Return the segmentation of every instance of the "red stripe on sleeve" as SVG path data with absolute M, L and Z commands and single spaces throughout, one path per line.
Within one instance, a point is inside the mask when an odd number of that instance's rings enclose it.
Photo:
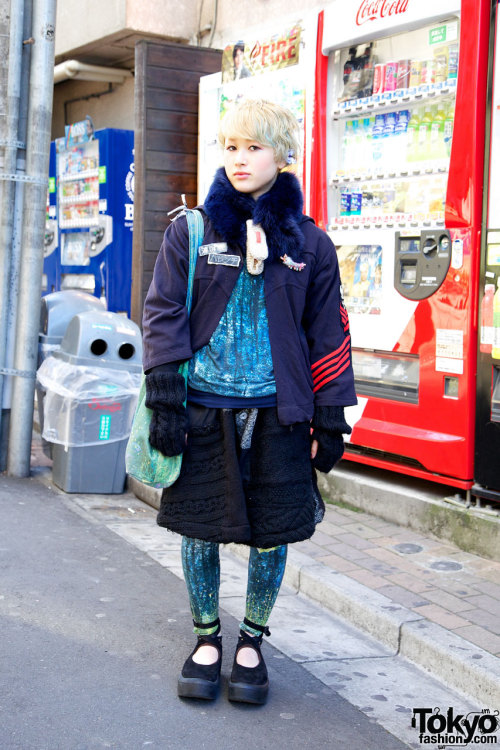
M 349 366 L 350 362 L 349 360 L 348 360 L 341 369 L 335 374 L 327 378 L 316 385 L 314 386 L 313 391 L 313 393 L 317 391 L 327 383 L 336 378 Z
M 350 342 L 350 335 L 344 339 L 344 342 L 335 350 L 321 359 L 311 365 L 311 370 L 313 371 L 321 365 L 329 360 L 334 357 L 341 354 L 345 348 Z
M 341 358 L 336 359 L 336 361 L 326 368 L 322 368 L 322 372 L 315 375 L 313 375 L 313 381 L 315 384 L 329 374 L 333 373 L 337 370 L 344 364 L 346 360 L 350 361 L 350 353 L 346 352 Z

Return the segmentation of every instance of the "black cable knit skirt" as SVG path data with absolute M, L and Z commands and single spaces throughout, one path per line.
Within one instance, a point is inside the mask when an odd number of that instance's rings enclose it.
M 276 407 L 256 409 L 215 409 L 189 403 L 188 410 L 190 429 L 179 478 L 171 487 L 164 490 L 157 519 L 159 525 L 186 536 L 221 543 L 235 542 L 265 548 L 309 539 L 324 515 L 324 505 L 317 487 L 316 475 L 310 459 L 310 424 L 305 422 L 289 426 L 279 425 Z

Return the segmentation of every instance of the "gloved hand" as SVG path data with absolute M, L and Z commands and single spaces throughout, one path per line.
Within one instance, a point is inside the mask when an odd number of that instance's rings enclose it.
M 312 424 L 313 431 L 312 435 L 312 439 L 318 441 L 318 449 L 315 458 L 313 458 L 313 466 L 318 470 L 326 473 L 330 471 L 337 462 L 342 458 L 344 451 L 343 433 L 350 434 L 352 431 L 351 427 L 345 422 L 344 412 L 344 408 L 339 406 L 316 406 Z
M 183 452 L 186 444 L 186 435 L 188 428 L 187 411 L 183 403 L 186 397 L 186 387 L 184 377 L 178 372 L 153 371 L 147 373 L 145 378 L 146 390 L 146 406 L 151 409 L 153 413 L 151 418 L 149 440 L 152 447 L 158 450 L 166 456 L 174 456 Z

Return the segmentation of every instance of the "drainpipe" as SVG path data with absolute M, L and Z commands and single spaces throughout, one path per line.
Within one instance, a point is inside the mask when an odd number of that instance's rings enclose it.
M 37 0 L 33 5 L 32 35 L 33 41 L 30 70 L 26 157 L 25 204 L 21 251 L 21 262 L 14 367 L 18 372 L 13 384 L 12 406 L 9 435 L 7 470 L 9 475 L 17 477 L 29 476 L 35 386 L 38 346 L 40 304 L 43 264 L 43 258 L 52 109 L 56 0 Z
M 0 251 L 2 259 L 0 266 L 0 470 L 4 470 L 6 457 L 6 443 L 8 424 L 9 400 L 4 398 L 4 392 L 7 379 L 7 373 L 12 367 L 12 359 L 8 357 L 7 340 L 9 327 L 10 299 L 10 285 L 13 268 L 12 250 L 14 225 L 16 187 L 18 183 L 17 164 L 18 149 L 25 146 L 18 141 L 19 133 L 19 118 L 23 48 L 24 0 L 10 0 L 10 19 L 7 87 L 1 92 L 2 110 L 6 112 L 5 123 L 0 136 L 0 145 L 3 149 L 2 186 L 2 197 L 0 203 Z
M 82 63 L 76 60 L 69 60 L 59 64 L 54 67 L 54 85 L 68 79 L 72 79 L 92 81 L 99 81 L 113 83 L 123 83 L 125 79 L 132 76 L 131 70 L 109 67 L 93 65 Z

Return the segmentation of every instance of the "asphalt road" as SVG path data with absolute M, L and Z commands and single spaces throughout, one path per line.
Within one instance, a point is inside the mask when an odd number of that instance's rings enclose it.
M 231 666 L 238 621 L 222 611 L 224 631 L 229 634 L 225 644 L 222 693 L 214 703 L 179 700 L 176 694 L 177 675 L 194 642 L 184 583 L 119 536 L 75 510 L 57 494 L 36 480 L 14 480 L 0 475 L 0 747 L 4 750 L 88 750 L 92 749 L 135 750 L 139 748 L 224 750 L 240 747 L 262 750 L 269 748 L 304 749 L 395 750 L 408 747 L 301 667 L 266 643 L 264 652 L 269 669 L 271 686 L 268 703 L 263 707 L 230 704 L 225 697 L 227 676 Z

